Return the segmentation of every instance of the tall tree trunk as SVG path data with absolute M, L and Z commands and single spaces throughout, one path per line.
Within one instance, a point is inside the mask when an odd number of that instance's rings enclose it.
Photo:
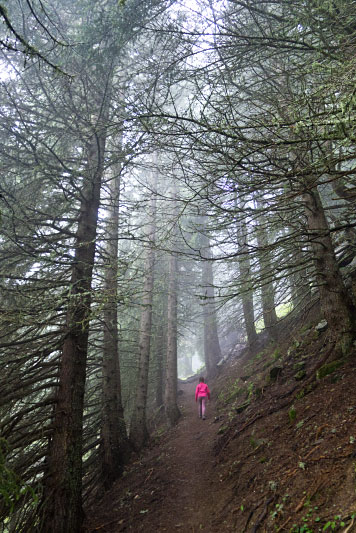
M 88 152 L 88 160 L 84 184 L 81 194 L 81 201 L 75 245 L 75 257 L 72 268 L 71 289 L 66 322 L 66 332 L 60 366 L 58 392 L 54 415 L 52 439 L 50 443 L 47 461 L 47 473 L 44 483 L 44 493 L 41 532 L 56 533 L 76 533 L 80 531 L 83 518 L 82 501 L 82 434 L 84 398 L 90 316 L 92 272 L 94 263 L 97 224 L 104 153 L 106 137 L 105 122 L 100 121 L 93 135 Z
M 322 312 L 329 325 L 329 329 L 341 353 L 345 355 L 350 351 L 355 334 L 355 310 L 344 284 L 338 267 L 327 221 L 318 191 L 314 188 L 306 191 L 303 195 L 303 200 L 308 229 L 308 236 L 312 247 Z
M 253 296 L 253 287 L 251 279 L 251 268 L 248 241 L 248 230 L 243 211 L 244 208 L 243 201 L 239 196 L 238 191 L 236 191 L 234 201 L 236 211 L 240 211 L 236 224 L 238 255 L 239 277 L 241 286 L 240 295 L 242 304 L 245 327 L 248 345 L 251 346 L 257 341 L 257 335 L 255 325 L 255 320 Z
M 103 352 L 102 383 L 102 419 L 101 442 L 101 456 L 102 460 L 101 471 L 101 478 L 105 488 L 109 489 L 113 483 L 121 474 L 130 454 L 131 449 L 127 435 L 121 396 L 121 387 L 119 353 L 118 346 L 118 318 L 117 307 L 118 293 L 117 289 L 118 267 L 118 237 L 120 182 L 120 170 L 119 168 L 109 184 L 110 197 L 109 220 L 107 230 L 108 241 L 106 251 L 107 263 L 105 273 L 105 291 L 106 301 L 103 313 L 104 319 Z
M 272 267 L 267 233 L 264 218 L 261 216 L 259 220 L 260 224 L 257 230 L 258 253 L 260 268 L 261 289 L 262 311 L 265 328 L 272 337 L 276 337 L 276 325 L 278 321 L 275 308 L 275 293 L 273 283 L 273 271 Z
M 312 300 L 312 296 L 310 282 L 310 277 L 308 274 L 307 269 L 305 264 L 307 260 L 303 251 L 301 245 L 297 244 L 294 254 L 291 257 L 293 264 L 294 271 L 290 278 L 290 282 L 291 298 L 293 307 L 298 313 L 303 309 L 307 307 L 308 303 Z
M 145 264 L 145 278 L 140 325 L 139 348 L 139 363 L 135 401 L 130 428 L 130 439 L 136 450 L 141 449 L 148 437 L 148 433 L 146 421 L 146 410 L 148 386 L 148 381 L 149 363 L 152 329 L 152 311 L 154 276 L 154 267 L 155 253 L 154 246 L 155 242 L 156 220 L 156 195 L 154 191 L 151 201 L 151 220 L 149 226 L 148 238 L 149 242 Z
M 343 179 L 339 178 L 339 179 L 333 181 L 332 184 L 333 190 L 339 197 L 344 199 L 354 206 L 355 208 L 356 198 L 355 194 L 353 190 L 351 191 L 346 187 Z M 345 229 L 345 238 L 350 244 L 351 248 L 354 244 L 356 236 L 356 231 L 352 224 L 349 216 L 347 219 L 350 225 L 349 227 Z M 353 272 L 351 280 L 351 285 L 354 305 L 356 302 L 356 276 Z
M 251 346 L 257 341 L 257 335 L 255 325 L 255 321 L 253 297 L 253 291 L 251 279 L 251 269 L 248 242 L 247 228 L 244 219 L 239 223 L 237 240 L 238 244 L 238 259 L 240 279 L 242 287 L 240 293 L 242 304 L 245 327 L 248 344 Z
M 166 296 L 167 290 L 167 258 L 165 254 L 156 257 L 155 266 L 155 274 L 158 279 L 158 283 L 161 288 L 156 295 L 156 302 L 154 303 L 156 316 L 154 332 L 154 358 L 152 371 L 154 387 L 155 404 L 158 409 L 164 406 L 164 391 L 165 363 L 167 332 L 167 300 Z
M 178 368 L 177 367 L 177 320 L 178 264 L 177 254 L 172 251 L 169 257 L 168 292 L 167 311 L 167 349 L 166 358 L 165 381 L 164 401 L 166 417 L 171 426 L 175 425 L 180 416 L 180 412 L 177 403 Z M 178 213 L 176 184 L 173 182 L 173 199 L 172 201 L 173 207 L 172 211 L 175 218 L 173 230 L 173 246 L 178 244 Z
M 164 319 L 162 315 L 159 321 L 159 326 L 158 324 L 156 333 L 155 368 L 155 376 L 154 380 L 155 384 L 155 401 L 156 407 L 160 407 L 164 404 L 163 395 L 164 397 L 163 382 L 164 355 L 166 346 L 165 337 L 165 332 L 166 332 Z
M 204 294 L 203 312 L 204 328 L 204 347 L 205 361 L 207 372 L 209 378 L 213 377 L 216 373 L 217 368 L 217 364 L 221 358 L 221 351 L 218 334 L 217 321 L 215 302 L 214 286 L 213 269 L 212 265 L 210 243 L 209 239 L 206 235 L 202 234 L 202 255 L 204 259 L 202 266 L 202 286 Z
M 165 410 L 168 422 L 171 426 L 175 425 L 180 416 L 180 412 L 177 403 L 177 382 L 178 378 L 177 371 L 177 279 L 178 263 L 176 253 L 171 253 L 169 264 L 168 308 L 167 311 L 167 346 L 166 367 L 165 390 Z

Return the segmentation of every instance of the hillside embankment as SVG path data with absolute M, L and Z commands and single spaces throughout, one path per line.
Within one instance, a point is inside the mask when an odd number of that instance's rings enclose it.
M 211 386 L 213 400 L 209 403 L 207 420 L 199 420 L 194 397 L 195 382 L 182 384 L 178 402 L 183 415 L 174 429 L 158 428 L 149 445 L 126 470 L 124 477 L 87 512 L 86 533 L 185 531 L 213 533 L 234 531 L 238 533 L 269 532 L 313 533 L 327 531 L 355 532 L 356 488 L 356 352 L 346 360 L 338 360 L 328 340 L 328 332 L 311 324 L 280 337 L 279 341 L 231 356 Z

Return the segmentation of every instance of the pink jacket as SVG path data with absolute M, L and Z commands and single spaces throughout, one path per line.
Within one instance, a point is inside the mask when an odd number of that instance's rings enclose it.
M 206 383 L 202 382 L 201 382 L 197 385 L 195 393 L 195 400 L 198 401 L 196 400 L 200 397 L 208 397 L 209 400 L 210 398 L 210 392 L 209 388 Z

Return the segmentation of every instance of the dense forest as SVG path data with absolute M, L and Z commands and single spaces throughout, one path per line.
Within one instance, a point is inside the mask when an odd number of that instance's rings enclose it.
M 356 214 L 355 142 L 356 130 L 355 57 L 356 35 L 354 2 L 347 0 L 4 0 L 0 5 L 1 25 L 0 118 L 0 381 L 1 417 L 0 464 L 0 512 L 4 532 L 76 533 L 82 529 L 85 503 L 110 488 L 120 477 L 132 454 L 139 452 L 149 440 L 151 420 L 159 416 L 172 428 L 180 418 L 176 381 L 201 371 L 212 380 L 230 350 L 263 342 L 277 343 L 290 316 L 305 317 L 316 303 L 325 322 L 332 359 L 348 358 L 356 339 Z

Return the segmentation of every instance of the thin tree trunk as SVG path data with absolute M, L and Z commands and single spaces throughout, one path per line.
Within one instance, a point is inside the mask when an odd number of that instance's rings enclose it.
M 167 347 L 166 368 L 165 391 L 165 410 L 168 422 L 171 426 L 175 425 L 180 416 L 180 412 L 177 403 L 177 382 L 178 378 L 177 371 L 177 269 L 177 257 L 175 253 L 171 253 L 169 264 L 169 277 L 168 298 L 167 321 Z
M 166 359 L 164 399 L 165 411 L 168 422 L 171 426 L 175 425 L 180 416 L 180 412 L 177 403 L 178 368 L 177 367 L 177 308 L 178 276 L 178 260 L 176 252 L 171 252 L 169 259 L 168 290 L 167 313 L 167 350 Z M 175 218 L 173 232 L 173 245 L 178 245 L 178 216 L 176 184 L 173 182 L 173 214 Z
M 245 223 L 241 223 L 238 238 L 238 248 L 239 254 L 238 258 L 240 278 L 242 283 L 241 298 L 246 332 L 248 344 L 251 346 L 257 341 L 257 335 L 255 325 L 254 305 L 253 298 L 253 292 L 251 278 L 251 269 L 247 238 L 247 229 Z
M 102 413 L 101 448 L 102 463 L 101 468 L 101 477 L 105 488 L 109 489 L 113 483 L 121 474 L 130 454 L 131 449 L 127 435 L 121 396 L 120 366 L 118 344 L 118 320 L 117 305 L 118 295 L 117 288 L 118 266 L 118 229 L 119 221 L 120 169 L 117 169 L 117 173 L 110 182 L 110 215 L 107 230 L 108 241 L 106 252 L 108 261 L 105 272 L 105 290 L 106 302 L 103 313 L 104 319 L 102 386 L 103 398 Z
M 149 363 L 152 329 L 152 311 L 154 276 L 154 268 L 155 252 L 154 248 L 156 225 L 156 196 L 154 193 L 151 200 L 151 218 L 148 235 L 149 243 L 145 265 L 145 273 L 144 292 L 142 304 L 143 308 L 141 313 L 139 345 L 139 363 L 135 401 L 130 428 L 130 439 L 136 450 L 141 449 L 145 443 L 148 437 L 148 433 L 146 421 L 146 410 L 148 386 L 148 381 Z
M 155 377 L 155 399 L 156 407 L 160 407 L 164 404 L 163 396 L 164 398 L 163 381 L 164 355 L 165 351 L 165 325 L 163 321 L 163 315 L 157 328 L 156 341 L 156 349 L 155 354 L 156 354 Z
M 355 310 L 344 284 L 339 270 L 333 246 L 327 221 L 318 191 L 315 189 L 311 189 L 303 194 L 303 199 L 309 234 L 316 271 L 316 278 L 318 285 L 322 312 L 329 325 L 329 329 L 342 354 L 346 355 L 350 350 L 355 334 L 354 314 Z
M 264 219 L 260 217 L 260 224 L 257 230 L 257 240 L 259 249 L 258 252 L 260 267 L 261 289 L 262 311 L 265 327 L 268 333 L 274 338 L 276 334 L 276 325 L 278 321 L 275 308 L 275 293 L 273 283 L 273 271 L 271 261 L 268 239 Z
M 238 220 L 236 224 L 237 230 L 238 259 L 239 271 L 239 278 L 241 281 L 241 288 L 240 295 L 242 303 L 243 312 L 245 327 L 247 338 L 247 343 L 251 346 L 257 341 L 257 335 L 255 325 L 255 321 L 253 295 L 253 288 L 251 280 L 251 268 L 248 241 L 248 230 L 243 214 L 242 218 Z M 236 192 L 235 199 L 235 209 L 239 207 L 242 212 L 241 200 Z
M 209 378 L 213 377 L 216 373 L 217 368 L 217 364 L 221 358 L 221 351 L 218 334 L 216 310 L 215 303 L 214 284 L 213 271 L 211 259 L 211 254 L 209 238 L 202 234 L 203 243 L 202 254 L 205 260 L 203 261 L 202 270 L 202 285 L 205 299 L 203 305 L 204 333 L 204 347 L 205 361 L 207 372 Z
M 158 278 L 157 281 L 160 288 L 156 295 L 156 301 L 154 301 L 155 316 L 154 335 L 154 345 L 153 350 L 154 358 L 150 367 L 153 381 L 154 397 L 155 405 L 158 409 L 164 406 L 164 383 L 165 361 L 167 334 L 167 298 L 165 297 L 167 292 L 167 257 L 160 255 L 155 259 L 155 279 Z
M 76 533 L 80 531 L 83 518 L 82 501 L 82 436 L 84 397 L 90 316 L 92 272 L 94 262 L 98 213 L 106 134 L 105 127 L 98 124 L 88 151 L 88 160 L 85 181 L 82 192 L 75 246 L 75 257 L 72 268 L 70 301 L 69 299 L 66 326 L 66 336 L 64 342 L 59 375 L 59 387 L 53 422 L 53 434 L 47 459 L 47 474 L 45 479 L 41 531 L 55 533 Z

